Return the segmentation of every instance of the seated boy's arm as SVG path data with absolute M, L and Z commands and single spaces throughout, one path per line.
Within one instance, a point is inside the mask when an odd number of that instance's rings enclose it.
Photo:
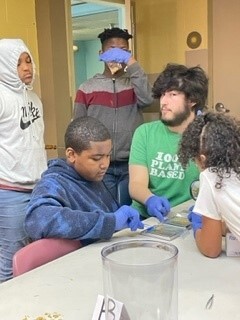
M 129 167 L 129 191 L 131 198 L 143 204 L 144 204 L 149 197 L 153 195 L 149 189 L 148 187 L 149 181 L 148 168 L 142 165 L 136 165 L 130 164 Z
M 89 212 L 82 210 L 80 206 L 77 210 L 73 210 L 69 205 L 67 197 L 64 192 L 64 190 L 58 187 L 52 188 L 48 180 L 48 183 L 41 182 L 35 187 L 29 204 L 27 209 L 27 213 L 25 221 L 25 228 L 30 238 L 34 239 L 47 238 L 55 237 L 53 238 L 82 239 L 107 239 L 111 237 L 115 230 L 115 218 L 113 213 L 106 213 L 100 210 L 96 209 Z

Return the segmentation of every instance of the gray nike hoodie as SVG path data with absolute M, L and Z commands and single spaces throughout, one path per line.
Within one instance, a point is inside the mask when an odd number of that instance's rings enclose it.
M 24 84 L 19 78 L 17 68 L 19 56 L 24 52 L 27 52 L 32 60 L 34 74 L 33 79 L 35 74 L 35 66 L 31 55 L 28 49 L 22 40 L 18 39 L 1 39 L 0 42 L 0 188 L 10 188 L 18 190 L 25 189 L 32 189 L 36 183 L 40 178 L 42 172 L 47 168 L 46 159 L 46 155 L 43 136 L 44 132 L 43 113 L 42 103 L 38 97 L 32 90 L 32 83 L 29 85 Z

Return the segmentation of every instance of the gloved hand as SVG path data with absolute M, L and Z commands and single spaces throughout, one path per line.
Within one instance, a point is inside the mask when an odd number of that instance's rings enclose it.
M 146 204 L 148 214 L 151 216 L 157 217 L 160 221 L 163 221 L 165 216 L 169 213 L 171 207 L 169 202 L 167 198 L 153 195 L 154 196 L 149 197 L 145 203 L 145 206 Z
M 108 50 L 99 55 L 99 59 L 100 61 L 109 62 L 114 62 L 127 64 L 131 56 L 131 53 L 125 50 L 118 48 L 112 48 Z
M 123 206 L 122 206 L 115 212 L 114 213 L 116 220 L 115 231 L 120 230 L 126 228 L 130 228 L 131 230 L 132 231 L 136 231 L 139 227 L 139 229 L 143 229 L 144 227 L 143 223 L 140 220 L 140 216 L 138 211 L 130 206 L 125 205 Z
M 188 219 L 191 222 L 193 230 L 194 236 L 195 238 L 195 234 L 197 230 L 202 228 L 202 216 L 192 211 L 194 207 L 193 206 L 189 208 Z

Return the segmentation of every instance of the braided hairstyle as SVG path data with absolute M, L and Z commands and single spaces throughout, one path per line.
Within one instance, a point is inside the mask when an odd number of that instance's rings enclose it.
M 232 172 L 236 173 L 238 178 L 240 179 L 240 125 L 239 121 L 225 114 L 209 112 L 207 113 L 196 117 L 193 122 L 190 123 L 183 133 L 179 146 L 178 154 L 180 163 L 185 168 L 190 160 L 194 161 L 199 158 L 201 154 L 206 156 L 204 167 L 217 174 L 218 178 L 215 188 L 221 188 L 223 178 L 230 177 Z

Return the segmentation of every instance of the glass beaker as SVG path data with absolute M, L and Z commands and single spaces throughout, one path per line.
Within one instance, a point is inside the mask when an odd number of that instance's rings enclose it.
M 103 279 L 105 303 L 106 320 L 115 320 L 113 299 L 124 304 L 124 309 L 128 316 L 123 317 L 123 319 L 138 320 L 177 320 L 178 316 L 178 301 L 177 264 L 178 250 L 176 246 L 162 241 L 152 240 L 132 240 L 128 241 L 123 241 L 111 244 L 103 248 L 101 252 L 103 264 Z

